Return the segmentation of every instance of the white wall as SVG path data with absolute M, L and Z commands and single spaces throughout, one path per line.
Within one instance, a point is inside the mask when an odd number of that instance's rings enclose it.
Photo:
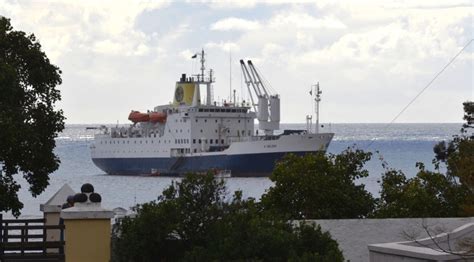
M 417 238 L 423 238 L 428 236 L 422 225 L 427 225 L 430 231 L 435 231 L 439 233 L 452 231 L 454 229 L 467 223 L 474 222 L 474 217 L 468 218 L 429 218 L 423 219 L 419 218 L 407 219 L 352 219 L 330 220 L 312 220 L 307 222 L 315 222 L 320 225 L 323 231 L 329 231 L 334 239 L 338 241 L 340 249 L 343 251 L 345 259 L 354 262 L 365 262 L 369 261 L 369 256 L 368 245 L 371 244 L 383 243 L 412 240 L 407 237 L 407 234 Z

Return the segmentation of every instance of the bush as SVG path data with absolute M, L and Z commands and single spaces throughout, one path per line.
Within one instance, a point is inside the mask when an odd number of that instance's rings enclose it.
M 212 175 L 188 175 L 181 182 L 173 183 L 157 201 L 150 202 L 136 207 L 137 214 L 135 218 L 125 218 L 117 225 L 113 235 L 113 261 L 235 261 L 239 260 L 264 261 L 343 261 L 343 257 L 336 241 L 332 239 L 328 233 L 323 233 L 319 227 L 311 225 L 296 226 L 279 216 L 266 212 L 260 204 L 251 199 L 243 200 L 241 192 L 236 192 L 230 201 L 225 200 L 225 184 L 220 180 L 215 180 Z
M 275 183 L 262 198 L 262 202 L 266 209 L 271 210 L 275 213 L 285 214 L 292 219 L 327 219 L 360 218 L 367 217 L 374 209 L 374 200 L 363 184 L 359 185 L 354 184 L 356 179 L 368 176 L 368 171 L 363 169 L 363 165 L 370 159 L 372 154 L 349 148 L 338 155 L 320 153 L 316 154 L 310 154 L 300 157 L 292 154 L 288 155 L 279 162 L 270 178 Z
M 377 209 L 375 213 L 375 217 L 384 218 L 430 217 L 457 217 L 463 215 L 461 211 L 462 204 L 468 193 L 467 188 L 461 184 L 459 184 L 445 175 L 437 172 L 432 172 L 425 170 L 423 165 L 419 164 L 420 172 L 413 178 L 407 179 L 401 171 L 390 170 L 385 173 L 382 179 L 382 184 L 381 197 L 377 201 Z

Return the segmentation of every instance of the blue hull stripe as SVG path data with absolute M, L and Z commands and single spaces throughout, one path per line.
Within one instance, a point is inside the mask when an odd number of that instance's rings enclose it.
M 269 176 L 273 170 L 276 162 L 288 153 L 266 153 L 252 154 L 232 155 L 210 156 L 204 156 L 186 157 L 180 158 L 176 157 L 172 158 L 92 158 L 94 164 L 108 174 L 117 175 L 138 175 L 151 174 L 152 170 L 164 175 L 179 175 L 191 172 L 205 172 L 211 169 L 226 170 L 231 170 L 232 176 Z M 293 154 L 302 155 L 315 152 L 292 152 Z

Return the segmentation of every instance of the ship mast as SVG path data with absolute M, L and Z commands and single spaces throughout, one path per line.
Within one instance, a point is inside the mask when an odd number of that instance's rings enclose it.
M 200 61 L 201 63 L 201 81 L 205 82 L 204 81 L 204 77 L 205 65 L 204 66 L 205 62 L 205 54 L 203 48 L 201 52 L 201 57 Z M 199 79 L 198 80 L 199 82 Z
M 321 97 L 322 91 L 320 90 L 319 83 L 318 81 L 316 85 L 315 84 L 316 90 L 315 88 L 316 93 L 315 95 L 315 99 L 316 105 L 315 103 L 316 123 L 316 127 L 315 132 L 318 133 L 319 133 L 319 104 L 321 100 Z
M 197 84 L 205 84 L 206 86 L 206 104 L 208 105 L 212 105 L 213 101 L 212 96 L 212 88 L 211 84 L 213 83 L 213 71 L 211 68 L 209 72 L 209 77 L 207 80 L 205 77 L 205 53 L 203 49 L 202 49 L 200 53 L 196 53 L 192 58 L 197 58 L 195 57 L 200 56 L 200 60 L 201 66 L 200 71 L 201 69 L 201 73 L 196 75 L 197 77 Z

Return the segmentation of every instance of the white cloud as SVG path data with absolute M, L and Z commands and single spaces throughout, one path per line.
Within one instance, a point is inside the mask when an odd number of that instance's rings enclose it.
M 290 12 L 284 12 L 277 15 L 272 18 L 269 23 L 269 26 L 275 28 L 289 27 L 298 28 L 309 28 L 313 29 L 322 28 L 341 29 L 345 29 L 346 25 L 336 18 L 332 16 L 325 16 L 321 18 L 317 18 L 306 13 L 292 11 Z
M 234 30 L 243 31 L 256 30 L 260 28 L 260 23 L 257 21 L 253 21 L 240 18 L 230 17 L 218 21 L 212 24 L 210 28 L 211 30 L 220 31 L 227 31 Z
M 230 9 L 241 8 L 248 9 L 253 8 L 257 4 L 257 0 L 238 0 L 240 1 L 232 0 L 222 0 L 218 1 L 206 0 L 202 0 L 201 3 L 203 3 L 207 4 L 210 8 L 217 9 Z M 196 1 L 194 0 L 189 0 L 187 1 L 193 3 Z
M 211 48 L 209 49 L 216 48 L 220 49 L 223 51 L 227 52 L 231 51 L 231 52 L 240 50 L 240 46 L 238 44 L 231 42 L 221 42 L 217 43 L 213 42 L 209 42 L 205 44 L 205 48 Z
M 186 49 L 180 52 L 180 56 L 184 59 L 187 60 L 191 59 L 191 57 L 195 54 L 197 53 L 195 52 L 194 52 L 189 49 Z
M 62 54 L 69 52 L 74 48 L 86 48 L 98 53 L 107 54 L 144 55 L 149 50 L 148 43 L 150 39 L 142 33 L 135 30 L 134 25 L 136 17 L 144 11 L 164 7 L 168 3 L 161 1 L 135 1 L 131 0 L 119 1 L 108 0 L 104 1 L 79 1 L 73 2 L 64 0 L 52 1 L 54 2 L 42 1 L 5 2 L 0 4 L 0 12 L 6 16 L 12 18 L 12 23 L 17 30 L 30 31 L 35 33 L 41 41 L 45 39 L 49 41 L 42 41 L 43 47 L 53 61 L 58 60 Z
M 282 122 L 303 122 L 302 110 L 311 107 L 310 102 L 302 99 L 310 84 L 318 80 L 325 91 L 322 118 L 337 122 L 364 122 L 387 121 L 389 114 L 410 98 L 438 70 L 472 37 L 472 8 L 465 7 L 466 0 L 447 4 L 432 0 L 429 5 L 420 0 L 399 2 L 369 0 L 355 1 L 333 1 L 325 0 L 307 4 L 293 4 L 276 1 L 231 1 L 182 4 L 147 1 L 90 1 L 70 2 L 65 0 L 20 2 L 0 0 L 0 14 L 11 17 L 14 29 L 35 33 L 49 58 L 63 69 L 63 106 L 70 122 L 107 122 L 127 114 L 130 108 L 148 109 L 157 104 L 165 104 L 172 98 L 173 86 L 176 76 L 183 72 L 195 73 L 198 61 L 191 61 L 190 57 L 203 46 L 209 52 L 206 67 L 215 68 L 216 80 L 215 97 L 228 97 L 229 82 L 222 79 L 232 79 L 234 88 L 239 88 L 240 70 L 232 70 L 232 78 L 226 64 L 229 60 L 228 51 L 232 49 L 232 58 L 252 59 L 282 97 Z M 459 100 L 467 100 L 464 90 L 472 97 L 472 68 L 474 56 L 471 49 L 459 57 L 438 81 L 453 89 L 445 108 L 455 108 Z M 459 118 L 442 119 L 434 114 L 425 118 L 409 116 L 406 121 L 454 121 Z M 178 9 L 192 9 L 206 7 L 205 12 L 186 12 L 186 17 L 166 16 Z M 162 30 L 144 31 L 144 20 L 147 26 L 163 26 Z M 134 96 L 126 95 L 131 85 L 137 90 Z M 103 100 L 112 101 L 104 112 Z M 84 100 L 91 109 L 84 113 Z M 224 13 L 229 17 L 215 21 Z M 375 112 L 382 106 L 387 112 Z M 153 11 L 170 5 L 170 9 Z M 426 100 L 425 106 L 436 104 Z M 95 98 L 88 98 L 92 92 Z

